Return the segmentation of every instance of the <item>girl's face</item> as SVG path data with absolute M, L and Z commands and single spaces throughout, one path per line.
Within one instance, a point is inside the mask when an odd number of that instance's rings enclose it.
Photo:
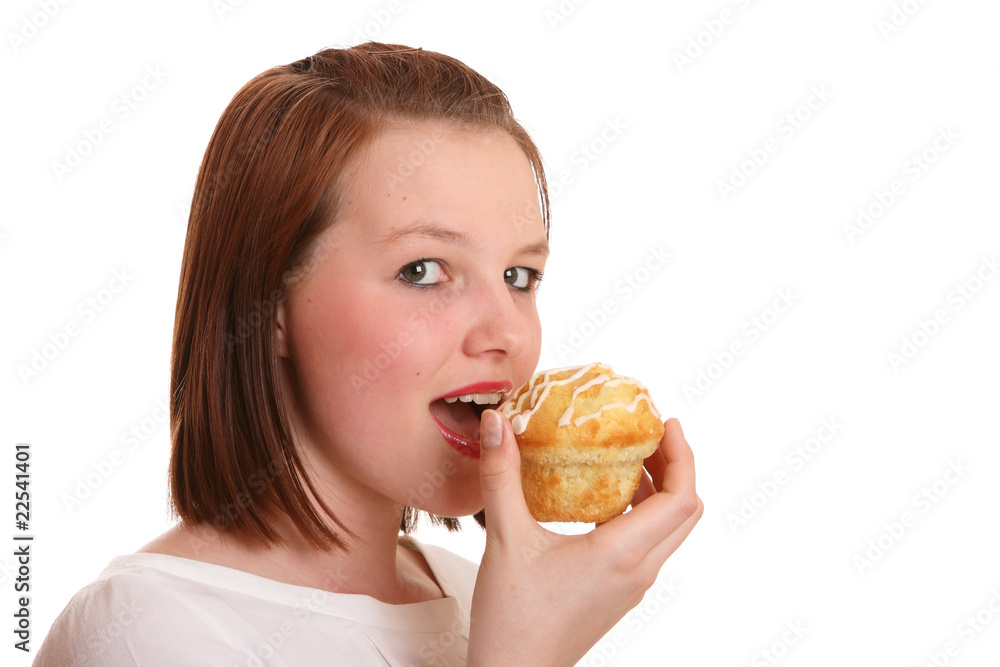
M 547 246 L 532 168 L 512 138 L 424 123 L 386 129 L 346 174 L 342 215 L 320 238 L 303 280 L 294 287 L 277 313 L 280 354 L 288 359 L 284 381 L 299 445 L 322 482 L 330 482 L 334 502 L 382 498 L 445 516 L 471 515 L 483 506 L 478 476 L 480 400 L 495 403 L 529 379 L 539 360 L 541 333 L 534 292 L 546 259 Z M 454 397 L 473 394 L 472 403 Z

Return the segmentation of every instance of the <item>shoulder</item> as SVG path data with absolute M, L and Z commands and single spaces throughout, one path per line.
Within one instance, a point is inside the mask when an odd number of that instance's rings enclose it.
M 96 580 L 76 593 L 53 623 L 38 652 L 32 667 L 46 667 L 58 665 L 62 667 L 156 665 L 196 664 L 208 658 L 215 662 L 240 657 L 241 653 L 206 653 L 203 649 L 206 640 L 210 639 L 206 630 L 206 620 L 210 620 L 208 608 L 198 603 L 196 592 L 172 585 L 169 580 L 160 579 L 132 566 L 134 555 L 115 558 Z M 216 640 L 221 628 L 217 625 L 211 630 Z M 219 647 L 225 643 L 209 642 Z
M 136 553 L 155 553 L 197 560 L 205 562 L 218 562 L 226 544 L 224 535 L 210 526 L 190 526 L 183 523 L 179 523 L 138 549 Z

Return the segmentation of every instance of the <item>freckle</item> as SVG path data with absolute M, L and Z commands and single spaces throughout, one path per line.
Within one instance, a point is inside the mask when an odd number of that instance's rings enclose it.
M 403 196 L 402 199 L 402 201 L 405 201 L 406 200 L 406 196 Z

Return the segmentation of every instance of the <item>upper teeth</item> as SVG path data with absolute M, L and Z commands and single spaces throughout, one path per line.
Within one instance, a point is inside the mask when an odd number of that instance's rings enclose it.
M 449 403 L 453 403 L 457 401 L 467 402 L 473 402 L 477 404 L 494 404 L 499 403 L 503 395 L 500 393 L 477 393 L 473 394 L 469 394 L 444 398 L 445 402 Z

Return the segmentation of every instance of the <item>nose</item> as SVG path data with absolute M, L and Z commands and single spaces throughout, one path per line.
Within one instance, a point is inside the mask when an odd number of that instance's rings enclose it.
M 464 352 L 470 356 L 479 356 L 485 354 L 498 354 L 511 358 L 516 357 L 526 351 L 536 335 L 537 326 L 533 323 L 534 306 L 527 303 L 528 297 L 515 294 L 506 282 L 500 280 L 484 286 L 470 295 L 469 309 L 471 324 L 467 332 L 464 343 Z M 525 299 L 525 304 L 519 304 L 517 299 Z

